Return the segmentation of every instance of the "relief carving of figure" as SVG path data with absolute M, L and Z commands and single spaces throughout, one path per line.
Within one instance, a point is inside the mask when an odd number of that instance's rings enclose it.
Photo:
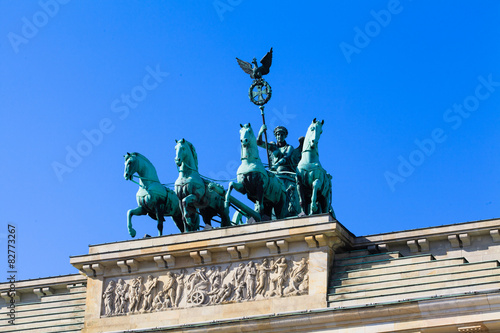
M 263 258 L 259 264 L 252 261 L 239 262 L 237 267 L 233 268 L 231 263 L 222 270 L 222 266 L 202 267 L 190 269 L 191 275 L 187 269 L 165 271 L 160 278 L 149 274 L 144 284 L 142 275 L 132 279 L 127 283 L 121 278 L 116 282 L 110 279 L 103 293 L 102 310 L 105 316 L 121 315 L 127 312 L 127 307 L 130 314 L 161 311 L 171 308 L 179 307 L 184 293 L 187 295 L 181 307 L 222 304 L 232 301 L 246 301 L 271 297 L 277 297 L 301 295 L 307 294 L 309 289 L 309 270 L 307 257 L 297 261 L 285 256 L 274 259 Z M 161 278 L 161 290 L 155 291 Z
M 184 268 L 181 272 L 181 274 L 177 274 L 175 275 L 177 287 L 176 294 L 176 298 L 172 306 L 178 307 L 183 294 L 184 289 L 185 285 L 184 281 L 185 275 L 187 272 Z
M 309 284 L 309 275 L 306 275 L 303 280 L 301 284 L 299 286 L 299 294 L 306 294 L 308 292 Z
M 239 301 L 245 299 L 246 282 L 244 280 L 240 282 L 236 288 L 235 292 L 235 296 L 234 299 Z
M 115 292 L 115 299 L 114 303 L 115 309 L 115 314 L 122 314 L 125 312 L 126 296 L 127 291 L 128 287 L 128 283 L 126 285 L 123 279 L 119 279 L 117 285 L 116 283 Z
M 218 304 L 228 300 L 231 296 L 233 292 L 233 285 L 230 283 L 226 283 L 228 284 L 223 284 L 221 288 L 220 288 L 215 292 L 213 291 L 208 294 L 211 296 L 211 300 L 212 304 Z
M 272 288 L 271 295 L 269 296 L 280 295 L 278 296 L 283 296 L 283 290 L 286 279 L 286 271 L 288 267 L 287 261 L 285 257 L 280 257 L 277 261 L 272 267 L 275 272 L 275 273 L 271 280 L 272 284 Z
M 165 296 L 165 308 L 167 307 L 171 307 L 175 306 L 176 299 L 177 285 L 177 281 L 174 275 L 169 271 L 166 274 L 166 278 L 164 282 L 163 291 L 163 292 Z
M 155 279 L 152 275 L 149 275 L 147 280 L 145 284 L 144 285 L 144 289 L 145 289 L 142 293 L 144 297 L 143 300 L 143 304 L 141 308 L 141 312 L 144 312 L 149 311 L 152 303 L 153 297 L 153 289 L 156 287 L 158 280 L 157 276 Z
M 164 292 L 160 290 L 154 298 L 153 301 L 152 306 L 152 310 L 160 311 L 161 310 L 167 307 L 168 307 L 167 300 L 168 299 L 163 300 L 164 294 Z
M 132 280 L 130 288 L 129 297 L 129 312 L 132 313 L 138 311 L 141 297 L 141 293 L 142 285 L 143 278 L 140 276 Z
M 246 275 L 245 283 L 246 281 L 247 293 L 247 299 L 253 299 L 255 296 L 256 282 L 256 278 L 257 270 L 255 265 L 253 261 L 251 261 L 246 265 L 245 269 Z
M 106 289 L 103 294 L 104 303 L 105 309 L 105 314 L 108 316 L 113 314 L 114 310 L 114 305 L 115 287 L 115 283 L 112 279 L 108 284 L 108 285 Z
M 271 269 L 269 266 L 269 262 L 267 258 L 262 259 L 262 264 L 258 266 L 257 271 L 258 269 L 257 276 L 257 284 L 255 294 L 265 296 L 266 291 L 268 287 L 269 272 Z
M 213 271 L 210 277 L 211 288 L 213 292 L 213 290 L 217 290 L 221 288 L 224 279 L 227 275 L 232 265 L 231 263 L 224 271 L 221 271 L 221 267 L 217 266 L 216 268 L 212 268 Z
M 298 263 L 294 263 L 294 267 L 290 275 L 290 285 L 294 290 L 298 291 L 300 285 L 303 281 L 308 270 L 307 261 L 304 257 Z
M 190 303 L 201 304 L 205 302 L 205 298 L 207 294 L 209 285 L 209 276 L 207 276 L 206 270 L 205 266 L 201 268 L 197 269 L 196 268 L 194 273 L 190 274 L 188 278 L 188 282 L 189 284 L 187 288 L 189 292 L 187 296 L 187 302 Z
M 245 278 L 245 272 L 246 274 L 245 265 L 241 262 L 237 268 L 236 268 L 233 279 L 234 281 L 234 285 L 236 289 L 235 292 L 235 300 L 241 300 L 245 298 L 245 291 L 246 287 Z

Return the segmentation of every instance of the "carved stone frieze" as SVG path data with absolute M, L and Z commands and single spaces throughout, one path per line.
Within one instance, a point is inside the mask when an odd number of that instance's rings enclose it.
M 103 300 L 101 312 L 101 316 L 116 316 L 168 310 L 170 309 L 214 305 L 235 302 L 250 301 L 269 298 L 302 295 L 308 294 L 309 287 L 308 266 L 308 261 L 305 257 L 295 261 L 292 256 L 278 256 L 270 258 L 264 258 L 257 261 L 253 260 L 244 261 L 222 265 L 205 265 L 187 269 L 167 269 L 161 272 L 127 277 L 105 279 L 102 295 Z

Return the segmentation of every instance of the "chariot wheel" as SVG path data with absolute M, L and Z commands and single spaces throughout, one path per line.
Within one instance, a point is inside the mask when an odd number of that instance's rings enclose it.
M 192 295 L 191 298 L 191 302 L 194 304 L 198 305 L 204 303 L 205 299 L 205 294 L 199 291 L 195 291 Z

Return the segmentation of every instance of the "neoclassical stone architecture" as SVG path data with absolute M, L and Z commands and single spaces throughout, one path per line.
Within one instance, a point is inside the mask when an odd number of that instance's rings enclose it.
M 382 234 L 358 236 L 354 235 L 330 215 L 326 214 L 218 229 L 90 246 L 88 254 L 70 257 L 70 263 L 79 270 L 80 274 L 21 281 L 16 284 L 16 325 L 8 325 L 9 283 L 0 283 L 0 332 L 11 332 L 278 332 L 500 332 L 500 219 L 479 221 Z

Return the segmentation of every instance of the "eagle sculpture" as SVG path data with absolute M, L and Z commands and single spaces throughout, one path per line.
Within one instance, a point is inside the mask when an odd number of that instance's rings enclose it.
M 256 58 L 253 57 L 252 64 L 237 58 L 236 59 L 239 65 L 245 73 L 249 74 L 252 79 L 260 79 L 264 75 L 268 74 L 270 67 L 272 63 L 272 47 L 268 53 L 260 60 L 262 66 L 259 67 Z

